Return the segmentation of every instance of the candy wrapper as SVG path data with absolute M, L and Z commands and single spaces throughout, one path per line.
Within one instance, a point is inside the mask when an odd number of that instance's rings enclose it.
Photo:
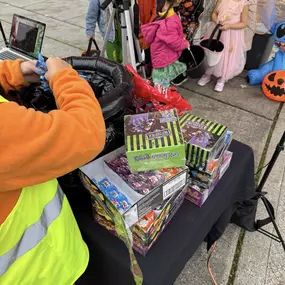
M 99 185 L 101 190 L 104 194 L 112 203 L 116 208 L 116 209 L 125 211 L 131 207 L 131 205 L 128 200 L 112 183 L 106 178 L 99 182 Z
M 141 219 L 137 224 L 140 228 L 146 232 L 148 232 L 148 231 L 151 227 L 152 226 L 155 219 L 155 214 L 153 210 L 150 212 Z
M 125 154 L 121 154 L 115 159 L 109 162 L 105 163 L 115 172 L 133 189 L 140 194 L 145 195 L 151 192 L 155 188 L 162 184 L 167 180 L 173 177 L 183 170 L 183 168 L 178 168 L 162 169 L 155 171 L 149 171 L 132 174 L 129 167 L 127 158 Z
M 46 92 L 51 90 L 47 81 L 45 77 L 45 75 L 47 71 L 47 66 L 44 59 L 40 53 L 38 53 L 38 61 L 36 62 L 36 66 L 37 70 L 36 71 L 37 73 L 40 77 L 41 84 L 43 88 Z

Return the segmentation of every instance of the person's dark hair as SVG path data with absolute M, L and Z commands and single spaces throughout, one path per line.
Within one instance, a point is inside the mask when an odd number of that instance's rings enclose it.
M 163 9 L 163 8 L 167 2 L 169 5 L 168 9 L 166 10 L 163 16 L 159 16 L 155 18 L 155 21 L 160 20 L 161 20 L 165 19 L 168 15 L 169 11 L 173 8 L 174 8 L 177 1 L 178 0 L 167 0 L 163 1 L 158 10 L 159 13 L 164 12 Z

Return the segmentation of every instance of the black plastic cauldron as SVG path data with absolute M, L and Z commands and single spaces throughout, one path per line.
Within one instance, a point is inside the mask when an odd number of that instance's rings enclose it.
M 179 60 L 187 65 L 187 73 L 190 78 L 199 78 L 205 73 L 207 65 L 205 56 L 205 52 L 203 48 L 199 46 L 195 45 L 190 45 L 190 50 L 188 49 L 183 50 L 182 54 Z
M 81 74 L 85 75 L 89 78 L 88 81 L 94 92 L 99 102 L 102 109 L 105 122 L 114 121 L 114 118 L 129 111 L 132 107 L 132 94 L 133 84 L 131 75 L 126 70 L 123 66 L 107 59 L 102 57 L 69 57 L 64 59 L 66 61 L 76 70 Z

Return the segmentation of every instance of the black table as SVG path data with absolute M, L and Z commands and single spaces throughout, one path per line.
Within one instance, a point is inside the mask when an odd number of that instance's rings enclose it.
M 234 153 L 231 166 L 203 206 L 199 208 L 190 202 L 185 200 L 181 207 L 146 257 L 136 254 L 140 266 L 144 275 L 144 285 L 169 285 L 173 284 L 187 262 L 195 252 L 202 242 L 206 240 L 217 240 L 223 233 L 237 207 L 237 203 L 251 198 L 254 194 L 254 158 L 252 149 L 248 146 L 233 140 L 230 150 Z M 90 249 L 90 261 L 89 266 L 85 273 L 79 281 L 78 285 L 88 285 L 92 284 L 99 285 L 133 285 L 134 283 L 132 275 L 129 269 L 129 259 L 128 252 L 123 243 L 93 221 L 90 209 L 86 212 L 86 207 L 80 207 L 78 198 L 71 203 L 76 217 L 84 238 Z

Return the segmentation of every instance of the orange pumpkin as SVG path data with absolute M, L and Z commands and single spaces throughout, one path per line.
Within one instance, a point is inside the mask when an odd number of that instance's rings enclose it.
M 282 71 L 276 71 L 272 72 L 265 76 L 262 84 L 262 88 L 263 92 L 269 99 L 280 102 L 285 102 L 285 70 L 280 70 Z

